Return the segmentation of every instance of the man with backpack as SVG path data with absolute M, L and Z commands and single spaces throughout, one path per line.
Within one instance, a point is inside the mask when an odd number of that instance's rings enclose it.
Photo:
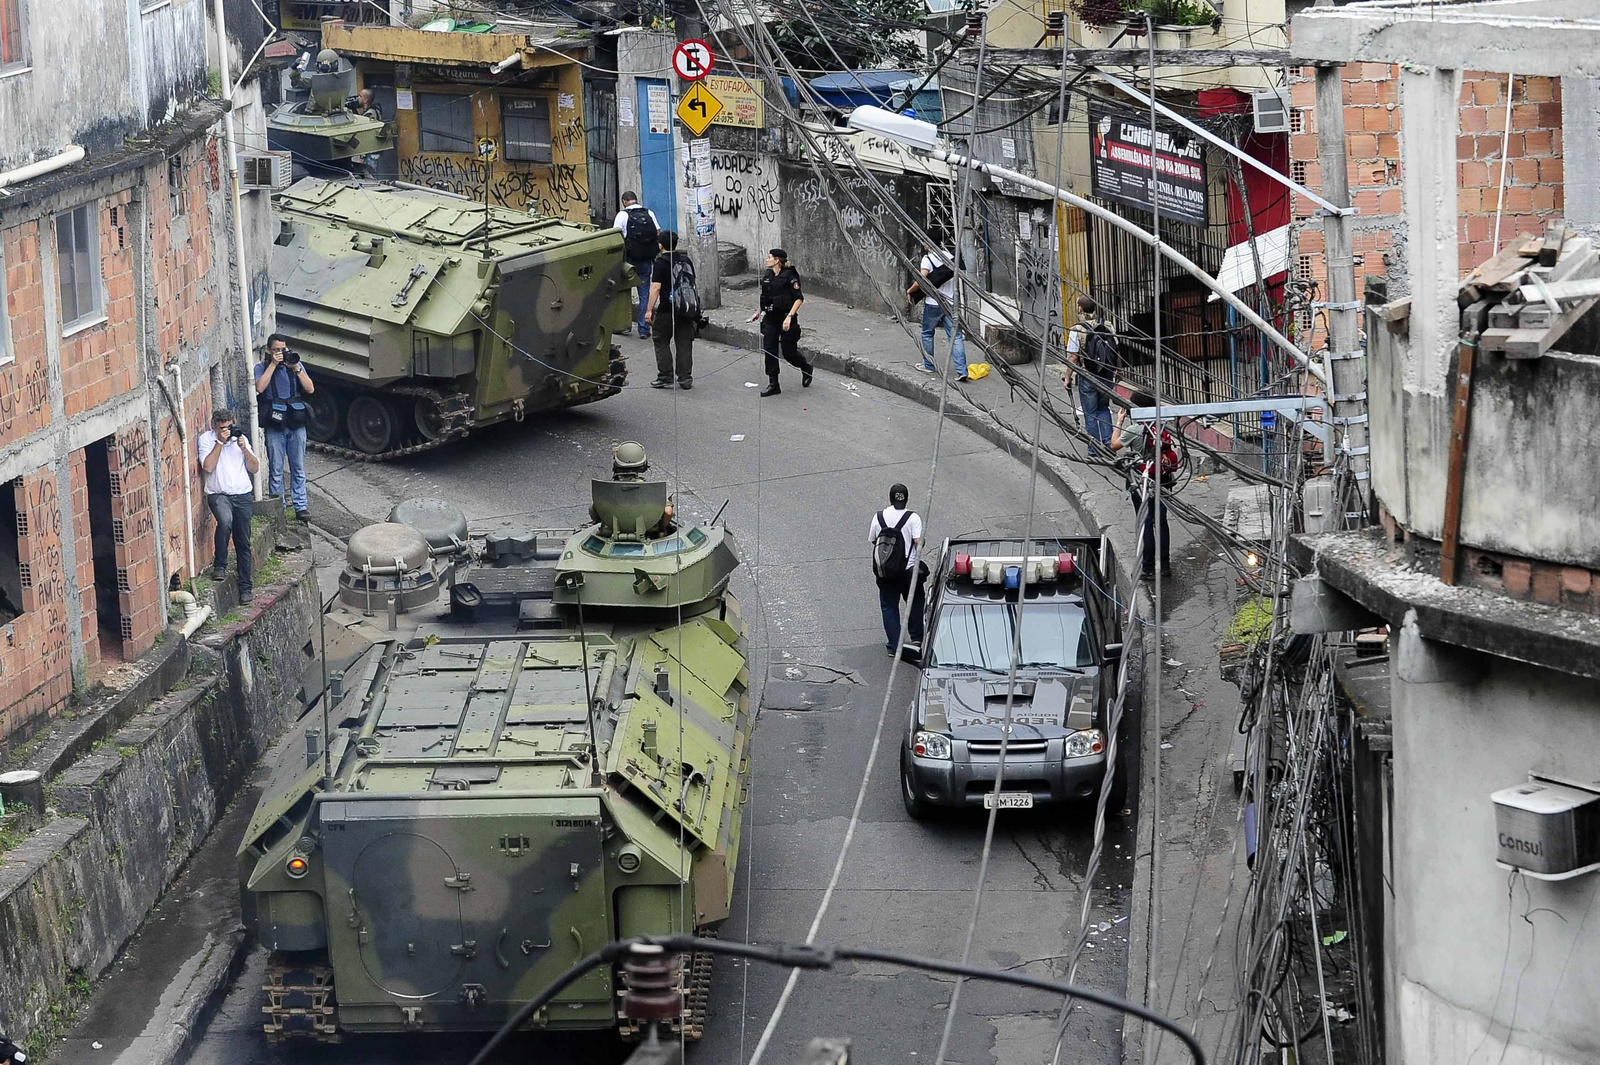
M 692 389 L 692 347 L 702 312 L 693 263 L 687 254 L 677 250 L 680 237 L 673 231 L 663 230 L 658 233 L 658 254 L 651 268 L 648 304 L 644 321 L 652 330 L 658 370 L 652 388 L 670 388 L 675 381 L 682 390 Z M 674 341 L 676 341 L 676 366 L 673 357 Z
M 650 327 L 646 319 L 653 264 L 657 253 L 659 224 L 653 212 L 640 203 L 636 194 L 630 190 L 622 195 L 622 207 L 614 221 L 614 227 L 624 233 L 625 257 L 640 279 L 638 286 L 637 326 L 641 338 L 650 337 Z
M 878 588 L 888 654 L 893 657 L 898 651 L 901 632 L 899 613 L 901 603 L 913 589 L 911 612 L 907 620 L 907 646 L 920 649 L 924 632 L 925 597 L 924 566 L 919 563 L 918 553 L 923 537 L 923 519 L 908 507 L 909 492 L 905 484 L 891 485 L 889 496 L 890 506 L 874 514 L 869 527 L 869 542 L 872 548 L 872 565 Z
M 1070 391 L 1076 369 L 1078 391 L 1086 428 L 1091 437 L 1102 445 L 1109 446 L 1113 434 L 1109 395 L 1115 390 L 1120 361 L 1117 338 L 1109 325 L 1100 315 L 1095 301 L 1087 296 L 1080 296 L 1077 301 L 1079 320 L 1070 330 L 1067 341 L 1068 366 L 1064 376 L 1064 384 Z
M 935 290 L 952 309 L 955 303 L 955 257 L 949 252 L 941 249 L 923 256 L 919 265 L 919 278 L 907 291 L 908 300 L 923 296 L 921 337 L 924 357 L 916 368 L 932 375 L 938 372 L 935 362 L 935 334 L 941 323 L 951 344 L 951 357 L 957 381 L 968 381 L 964 339 L 960 331 L 960 325 L 935 295 Z
M 1158 555 L 1163 578 L 1172 576 L 1170 560 L 1170 538 L 1165 497 L 1177 483 L 1182 464 L 1176 440 L 1164 424 L 1160 430 L 1159 447 L 1154 423 L 1142 425 L 1135 442 L 1128 439 L 1127 410 L 1119 410 L 1117 426 L 1109 447 L 1114 452 L 1129 444 L 1137 450 L 1127 468 L 1129 498 L 1137 514 L 1144 502 L 1145 493 L 1155 496 L 1154 482 L 1158 460 L 1161 491 L 1160 501 L 1152 500 L 1143 517 L 1140 579 L 1152 580 Z M 1134 391 L 1128 399 L 1132 407 L 1156 407 L 1155 397 L 1145 391 Z

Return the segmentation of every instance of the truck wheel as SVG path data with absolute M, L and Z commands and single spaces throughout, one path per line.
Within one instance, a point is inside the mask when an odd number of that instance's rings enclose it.
M 339 431 L 340 412 L 338 400 L 331 389 L 326 388 L 305 396 L 307 408 L 307 435 L 312 440 L 325 443 L 333 440 Z
M 901 758 L 901 788 L 903 804 L 909 816 L 914 820 L 926 820 L 933 812 L 929 803 L 918 794 L 905 752 L 902 747 Z
M 385 401 L 377 397 L 363 394 L 350 403 L 347 416 L 348 430 L 351 441 L 358 449 L 369 454 L 378 454 L 389 450 L 395 439 L 396 427 L 393 411 Z

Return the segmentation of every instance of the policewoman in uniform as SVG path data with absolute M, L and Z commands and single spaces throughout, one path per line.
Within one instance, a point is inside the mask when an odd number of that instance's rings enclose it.
M 799 326 L 796 314 L 804 302 L 801 283 L 796 270 L 788 263 L 785 249 L 773 248 L 769 253 L 766 272 L 761 281 L 760 309 L 749 318 L 752 323 L 760 316 L 762 344 L 769 383 L 759 394 L 763 397 L 779 394 L 781 390 L 778 382 L 780 350 L 784 361 L 802 370 L 802 387 L 809 387 L 813 379 L 813 366 L 798 354 Z

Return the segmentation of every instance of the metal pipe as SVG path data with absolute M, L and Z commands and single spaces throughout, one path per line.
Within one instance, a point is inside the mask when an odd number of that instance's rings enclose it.
M 5 188 L 55 171 L 85 159 L 85 149 L 77 145 L 73 145 L 57 155 L 0 173 L 0 191 Z
M 184 417 L 184 393 L 180 359 L 174 359 L 170 366 L 174 376 L 176 397 L 174 418 L 184 456 L 182 464 L 185 513 L 185 530 L 188 568 L 191 579 L 198 574 L 195 546 L 192 476 L 194 463 L 198 461 L 197 454 L 191 453 Z
M 212 616 L 212 610 L 210 606 L 205 606 L 198 613 L 188 619 L 181 628 L 180 633 L 183 638 L 188 639 Z
M 266 450 L 254 394 L 251 327 L 246 270 L 237 140 L 235 132 L 232 103 L 234 90 L 230 68 L 230 48 L 223 0 L 213 0 L 213 11 L 217 36 L 219 73 L 223 99 L 229 100 L 229 107 L 224 117 L 225 152 L 230 180 L 235 250 L 240 352 L 251 386 L 251 401 L 247 403 L 252 449 L 261 454 Z M 262 479 L 253 477 L 255 499 L 264 499 Z

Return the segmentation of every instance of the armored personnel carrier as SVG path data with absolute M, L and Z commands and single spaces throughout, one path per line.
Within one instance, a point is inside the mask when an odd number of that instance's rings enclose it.
M 610 337 L 628 326 L 630 269 L 625 264 L 621 232 L 497 207 L 489 209 L 445 192 L 306 177 L 273 199 L 279 228 L 272 255 L 278 326 L 309 367 L 317 390 L 308 397 L 308 439 L 314 447 L 354 459 L 381 460 L 439 446 L 480 426 L 598 400 L 618 393 L 626 381 L 626 363 Z
M 437 501 L 413 501 L 351 537 L 336 604 L 325 616 L 329 663 L 342 668 L 328 688 L 327 732 L 316 708 L 300 722 L 238 849 L 247 925 L 271 952 L 266 987 L 266 1034 L 334 1042 L 345 1032 L 493 1030 L 566 968 L 607 941 L 636 934 L 715 930 L 729 912 L 750 763 L 746 632 L 728 580 L 740 560 L 726 525 L 682 525 L 673 518 L 664 482 L 648 480 L 642 447 L 621 446 L 614 479 L 593 482 L 593 522 L 572 532 L 471 536 L 457 510 Z M 604 969 L 577 981 L 530 1021 L 535 1028 L 601 1029 L 619 1026 L 617 975 Z M 710 958 L 695 955 L 679 966 L 686 1004 L 678 1027 L 693 1039 L 703 1030 Z
M 395 126 L 373 113 L 360 113 L 346 105 L 356 94 L 356 71 L 351 64 L 332 49 L 321 49 L 313 59 L 309 50 L 302 56 L 301 61 L 289 69 L 284 101 L 267 118 L 268 147 L 293 152 L 295 174 L 371 173 L 367 158 L 377 153 L 396 149 Z

